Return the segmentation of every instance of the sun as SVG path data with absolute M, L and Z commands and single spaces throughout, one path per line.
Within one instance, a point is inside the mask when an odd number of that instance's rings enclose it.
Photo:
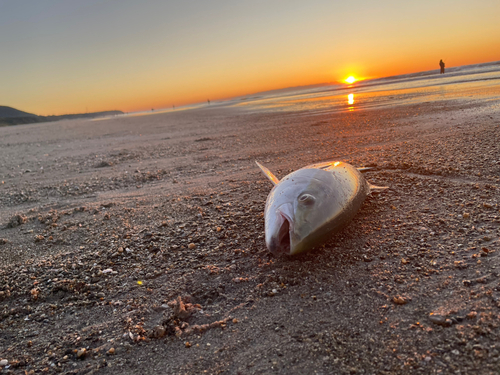
M 356 80 L 356 78 L 352 76 L 349 76 L 346 80 L 345 78 L 345 82 L 351 84 L 355 82 Z

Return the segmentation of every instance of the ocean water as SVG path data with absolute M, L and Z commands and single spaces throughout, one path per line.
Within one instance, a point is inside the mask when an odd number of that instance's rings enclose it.
M 351 85 L 345 84 L 328 84 L 309 86 L 297 88 L 288 88 L 223 100 L 213 101 L 209 104 L 205 102 L 176 107 L 129 113 L 121 116 L 141 116 L 161 113 L 185 111 L 206 108 L 231 108 L 251 112 L 293 112 L 306 111 L 310 113 L 352 111 L 411 104 L 426 103 L 433 103 L 445 100 L 459 100 L 469 104 L 477 102 L 500 110 L 500 61 L 487 63 L 447 68 L 445 74 L 440 74 L 439 69 L 396 76 L 359 81 Z
M 365 109 L 440 101 L 453 99 L 471 103 L 480 101 L 482 105 L 486 104 L 500 108 L 500 61 L 488 63 L 448 68 L 444 74 L 440 74 L 439 69 L 435 70 L 383 78 L 360 81 L 351 85 L 343 84 L 336 84 L 280 90 L 273 92 L 252 95 L 214 104 L 236 107 L 253 112 L 302 111 L 325 112 L 355 111 Z

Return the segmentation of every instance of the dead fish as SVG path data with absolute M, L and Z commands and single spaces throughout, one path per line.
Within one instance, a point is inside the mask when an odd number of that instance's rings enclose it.
M 381 191 L 389 188 L 374 186 L 366 181 L 361 172 L 372 168 L 362 168 L 358 169 L 346 163 L 337 161 L 309 165 L 289 174 L 279 181 L 267 168 L 256 162 L 262 171 L 274 185 L 266 200 L 265 211 L 265 240 L 267 248 L 275 255 L 281 254 L 294 255 L 308 250 L 324 242 L 343 227 L 354 217 L 368 194 L 375 191 Z

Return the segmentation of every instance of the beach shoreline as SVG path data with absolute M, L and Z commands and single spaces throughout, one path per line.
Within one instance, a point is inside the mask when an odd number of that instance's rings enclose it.
M 446 100 L 435 102 L 338 113 L 290 112 L 251 113 L 235 109 L 213 108 L 93 121 L 77 120 L 0 128 L 0 315 L 0 359 L 8 359 L 11 372 L 132 374 L 225 373 L 229 374 L 380 373 L 494 373 L 500 364 L 500 288 L 497 281 L 500 270 L 500 110 L 492 105 Z M 366 176 L 372 184 L 391 187 L 388 192 L 368 198 L 352 223 L 323 247 L 296 258 L 273 258 L 265 249 L 262 212 L 271 186 L 255 165 L 257 159 L 280 178 L 295 169 L 320 161 L 339 160 L 358 166 L 374 167 Z

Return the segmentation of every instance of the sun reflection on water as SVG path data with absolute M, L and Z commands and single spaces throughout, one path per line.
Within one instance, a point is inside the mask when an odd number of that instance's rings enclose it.
M 348 94 L 348 106 L 349 104 L 348 110 L 350 111 L 354 111 L 354 94 L 350 93 L 352 94 Z

